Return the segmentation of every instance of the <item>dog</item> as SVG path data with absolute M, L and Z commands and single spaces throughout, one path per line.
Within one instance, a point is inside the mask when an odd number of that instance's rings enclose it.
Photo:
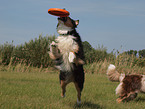
M 119 95 L 119 97 L 116 101 L 119 103 L 123 102 L 124 101 L 128 101 L 132 100 L 136 98 L 138 93 L 140 92 L 145 93 L 145 75 L 132 74 L 128 75 L 118 73 L 118 71 L 117 71 L 115 66 L 112 64 L 110 64 L 107 71 L 107 75 L 110 81 L 116 82 L 120 82 L 121 83 L 117 86 L 116 91 L 115 89 L 117 95 Z
M 84 83 L 84 78 L 85 78 L 83 66 L 84 62 L 84 54 L 82 42 L 80 37 L 76 30 L 76 28 L 78 25 L 79 24 L 79 20 L 74 20 L 69 17 L 60 17 L 58 18 L 57 31 L 59 35 L 50 45 L 50 49 L 49 54 L 50 58 L 54 60 L 55 64 L 55 67 L 59 69 L 60 71 L 59 75 L 60 83 L 62 89 L 61 94 L 62 97 L 65 97 L 66 87 L 70 82 L 73 82 L 76 88 L 77 92 L 77 103 L 80 104 L 81 104 L 81 93 L 83 89 Z

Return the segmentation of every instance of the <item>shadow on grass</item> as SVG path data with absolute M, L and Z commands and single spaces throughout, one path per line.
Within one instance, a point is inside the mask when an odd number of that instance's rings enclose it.
M 100 105 L 89 102 L 86 101 L 84 102 L 80 105 L 75 104 L 74 107 L 74 109 L 88 109 L 86 108 L 91 109 L 102 109 L 104 108 L 100 106 Z

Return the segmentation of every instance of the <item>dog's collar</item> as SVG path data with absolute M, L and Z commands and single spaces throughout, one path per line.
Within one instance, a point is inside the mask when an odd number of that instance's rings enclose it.
M 65 34 L 58 34 L 64 36 L 69 35 L 73 35 L 74 34 L 76 30 L 74 29 L 70 31 L 69 31 Z

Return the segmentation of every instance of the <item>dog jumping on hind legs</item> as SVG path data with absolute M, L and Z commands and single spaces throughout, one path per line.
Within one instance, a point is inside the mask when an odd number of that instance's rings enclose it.
M 69 17 L 59 17 L 58 20 L 57 31 L 59 35 L 50 45 L 50 50 L 49 54 L 50 58 L 54 60 L 56 68 L 58 68 L 60 71 L 59 77 L 60 79 L 60 84 L 62 89 L 61 96 L 64 97 L 65 97 L 66 87 L 70 82 L 73 82 L 76 88 L 77 92 L 77 103 L 80 104 L 81 104 L 81 93 L 83 89 L 84 81 L 84 71 L 83 67 L 84 61 L 84 54 L 82 42 L 80 37 L 76 30 L 77 25 L 79 24 L 79 20 L 74 20 Z
M 127 75 L 118 73 L 115 66 L 111 64 L 110 64 L 107 71 L 107 75 L 110 81 L 116 82 L 120 82 L 121 83 L 117 86 L 116 90 L 116 94 L 120 96 L 119 97 L 117 100 L 118 104 L 119 103 L 123 101 L 128 101 L 132 100 L 136 98 L 138 93 L 140 92 L 145 93 L 145 75 Z

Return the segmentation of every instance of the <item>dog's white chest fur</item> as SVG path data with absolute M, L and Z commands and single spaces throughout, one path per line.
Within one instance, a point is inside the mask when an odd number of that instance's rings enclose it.
M 75 48 L 76 50 L 78 46 L 76 42 L 74 41 L 75 37 L 73 36 L 69 35 L 67 36 L 59 36 L 56 40 L 58 44 L 58 49 L 59 49 L 62 54 L 63 52 L 63 54 L 67 52 L 68 53 L 75 50 Z
M 58 50 L 59 48 L 61 55 L 62 53 L 63 62 L 61 66 L 61 70 L 67 71 L 71 71 L 71 70 L 73 67 L 72 63 L 70 61 L 69 56 L 70 52 L 74 52 L 78 49 L 78 45 L 75 40 L 75 37 L 71 35 L 68 35 L 64 36 L 58 36 L 58 38 L 56 40 L 58 46 Z

